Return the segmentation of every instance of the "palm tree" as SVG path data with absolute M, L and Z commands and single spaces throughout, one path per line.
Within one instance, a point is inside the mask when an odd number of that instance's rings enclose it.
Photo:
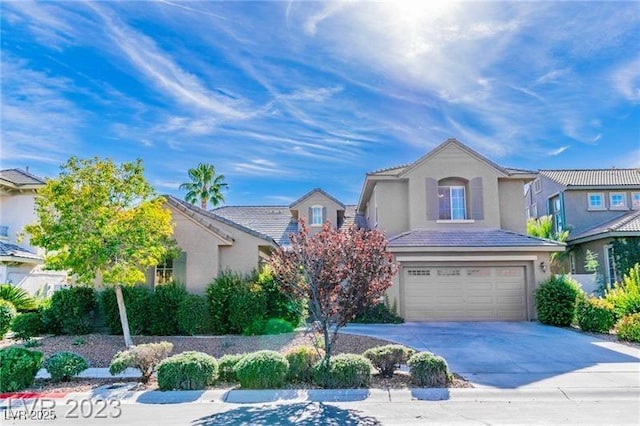
M 206 209 L 209 201 L 215 206 L 224 201 L 224 197 L 221 191 L 229 185 L 225 181 L 224 175 L 216 175 L 214 166 L 210 164 L 201 163 L 195 168 L 189 169 L 188 172 L 191 182 L 181 184 L 179 189 L 186 190 L 185 201 L 195 204 L 200 200 L 201 208 Z

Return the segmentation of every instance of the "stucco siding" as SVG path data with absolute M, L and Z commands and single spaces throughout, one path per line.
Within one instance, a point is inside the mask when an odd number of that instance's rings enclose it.
M 372 205 L 377 201 L 377 224 L 376 228 L 386 233 L 387 237 L 409 230 L 408 211 L 407 207 L 408 203 L 408 186 L 406 181 L 385 181 L 376 183 L 375 191 L 371 201 L 371 219 L 370 224 L 373 228 L 375 224 L 375 206 Z
M 312 234 L 321 229 L 321 226 L 310 226 L 311 221 L 309 215 L 309 209 L 314 206 L 321 206 L 326 208 L 326 215 L 325 219 L 330 221 L 333 226 L 336 226 L 338 218 L 338 209 L 343 210 L 344 209 L 332 200 L 320 193 L 315 193 L 293 207 L 298 211 L 298 218 L 303 219 L 310 230 Z
M 35 221 L 35 197 L 34 193 L 30 192 L 25 194 L 13 194 L 0 196 L 0 225 L 8 226 L 8 237 L 10 242 L 15 244 L 18 243 L 17 238 L 25 226 Z M 25 234 L 23 239 L 19 244 L 23 247 L 27 248 L 40 255 L 44 255 L 44 250 L 30 245 L 30 239 L 28 234 Z
M 516 180 L 503 180 L 499 180 L 499 195 L 500 217 L 500 224 L 502 229 L 525 234 L 526 230 L 525 203 L 522 197 L 524 185 L 524 182 Z
M 609 210 L 609 192 L 626 192 L 629 199 L 629 191 L 587 190 L 568 190 L 564 192 L 565 204 L 565 213 L 567 225 L 571 230 L 571 234 L 576 235 L 583 231 L 620 216 L 629 211 L 631 209 L 623 210 Z M 605 205 L 608 210 L 588 210 L 588 193 L 603 193 Z M 631 201 L 627 200 L 628 206 Z
M 588 250 L 596 254 L 600 269 L 599 273 L 605 274 L 605 252 L 604 247 L 612 242 L 614 238 L 606 238 L 604 239 L 596 240 L 573 246 L 571 252 L 575 260 L 575 269 L 577 274 L 586 274 L 590 272 L 585 269 L 586 254 Z
M 426 229 L 449 228 L 457 226 L 472 227 L 481 227 L 500 228 L 500 214 L 498 188 L 498 172 L 494 168 L 452 144 L 431 157 L 408 172 L 409 224 L 410 229 Z M 434 220 L 427 220 L 426 179 L 429 178 L 439 180 L 453 177 L 462 178 L 470 181 L 475 178 L 482 178 L 483 184 L 483 195 L 484 219 L 462 224 L 440 223 Z

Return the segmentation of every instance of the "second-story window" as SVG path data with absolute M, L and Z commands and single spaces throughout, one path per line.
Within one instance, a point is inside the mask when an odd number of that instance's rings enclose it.
M 593 210 L 601 210 L 605 208 L 604 201 L 604 197 L 602 193 L 588 193 L 587 198 L 588 196 L 588 209 Z
M 465 186 L 438 186 L 439 208 L 439 219 L 444 220 L 463 220 L 467 219 L 466 210 Z
M 635 210 L 639 210 L 640 208 L 640 192 L 633 192 L 632 195 L 632 208 Z
M 613 209 L 626 209 L 626 193 L 622 192 L 613 192 L 609 194 L 610 198 L 610 208 Z
M 311 212 L 310 225 L 313 226 L 322 226 L 323 222 L 323 210 L 322 206 L 314 206 L 311 208 Z

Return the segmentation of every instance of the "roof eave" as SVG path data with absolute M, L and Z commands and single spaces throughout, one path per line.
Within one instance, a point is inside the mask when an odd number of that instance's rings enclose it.
M 393 253 L 394 252 L 402 253 L 409 252 L 467 252 L 465 253 L 499 252 L 562 252 L 566 249 L 565 245 L 555 245 L 553 246 L 547 245 L 541 246 L 478 246 L 456 247 L 432 246 L 388 246 L 388 250 Z
M 574 245 L 581 244 L 602 239 L 621 237 L 640 237 L 640 231 L 604 231 L 582 237 L 578 237 L 574 239 L 569 239 L 567 242 L 569 246 Z

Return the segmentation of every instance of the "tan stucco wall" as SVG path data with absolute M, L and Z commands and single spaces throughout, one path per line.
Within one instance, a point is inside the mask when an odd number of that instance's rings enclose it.
M 370 224 L 373 228 L 375 224 L 375 201 L 377 197 L 378 222 L 376 228 L 384 232 L 389 237 L 405 231 L 409 229 L 408 200 L 408 185 L 406 181 L 384 181 L 376 183 L 375 189 L 370 201 Z
M 508 230 L 526 235 L 525 200 L 523 196 L 524 186 L 524 182 L 519 180 L 512 180 L 500 179 L 498 185 L 499 191 L 500 223 L 502 229 Z
M 228 225 L 214 221 L 215 225 L 225 232 L 233 236 L 234 240 L 233 246 L 220 246 L 220 266 L 221 270 L 227 268 L 235 272 L 243 274 L 249 273 L 258 268 L 259 256 L 259 246 L 268 246 L 270 243 L 265 240 L 246 233 Z
M 409 202 L 409 229 L 439 229 L 459 227 L 470 228 L 481 227 L 500 228 L 500 216 L 498 186 L 498 172 L 491 166 L 481 161 L 454 145 L 450 145 L 425 161 L 409 172 L 406 176 L 409 180 L 408 186 Z M 427 220 L 426 189 L 425 178 L 431 178 L 438 180 L 450 177 L 459 177 L 469 180 L 479 177 L 483 178 L 483 190 L 484 220 L 477 220 L 473 223 L 456 224 L 448 223 L 439 223 L 433 220 Z M 522 199 L 522 192 L 519 197 Z
M 596 254 L 600 270 L 599 272 L 606 276 L 605 265 L 605 254 L 604 247 L 612 242 L 614 238 L 607 238 L 581 244 L 572 248 L 572 252 L 575 258 L 576 272 L 578 274 L 584 274 L 589 273 L 585 268 L 585 263 L 587 250 L 589 250 Z
M 304 220 L 312 234 L 320 230 L 323 226 L 310 226 L 309 208 L 315 206 L 321 206 L 326 208 L 326 219 L 329 220 L 334 227 L 336 226 L 338 218 L 337 210 L 343 210 L 343 208 L 333 201 L 325 196 L 321 193 L 316 192 L 298 204 L 291 208 L 298 211 L 298 218 Z

